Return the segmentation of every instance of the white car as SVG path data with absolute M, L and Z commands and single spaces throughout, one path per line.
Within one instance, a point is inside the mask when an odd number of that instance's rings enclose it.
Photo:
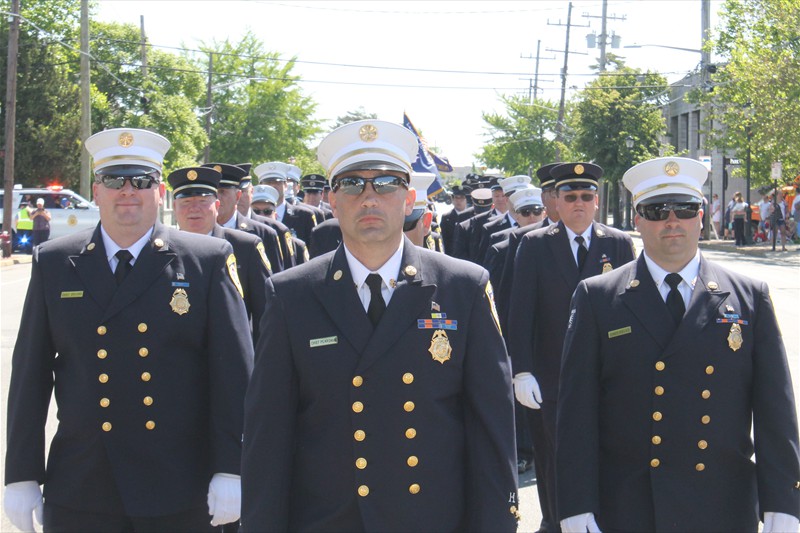
M 14 218 L 21 208 L 31 202 L 34 206 L 39 198 L 44 199 L 44 207 L 51 213 L 50 228 L 50 239 L 55 238 L 88 228 L 94 228 L 99 221 L 99 210 L 97 206 L 73 191 L 56 186 L 45 188 L 23 188 L 16 186 L 13 190 L 13 199 L 14 213 L 12 213 L 12 227 Z M 13 248 L 29 249 L 28 242 L 21 242 L 25 236 L 21 235 L 14 239 Z M 0 189 L 0 227 L 2 224 L 4 191 Z

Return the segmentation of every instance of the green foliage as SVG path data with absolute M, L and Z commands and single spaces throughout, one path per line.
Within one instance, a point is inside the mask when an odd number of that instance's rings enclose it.
M 757 186 L 770 182 L 770 169 L 773 161 L 782 161 L 785 181 L 789 181 L 800 172 L 800 57 L 800 3 L 795 0 L 726 0 L 721 13 L 718 33 L 712 41 L 713 51 L 728 59 L 710 78 L 713 88 L 712 92 L 694 92 L 695 101 L 708 103 L 712 119 L 723 127 L 714 128 L 712 143 L 744 157 L 749 145 L 752 155 L 752 185 Z M 734 170 L 740 176 L 746 171 L 743 166 Z
M 346 124 L 362 120 L 373 119 L 378 119 L 377 114 L 373 113 L 368 113 L 363 106 L 359 106 L 356 110 L 348 111 L 345 115 L 337 117 L 337 118 L 334 124 L 331 128 L 332 131 Z

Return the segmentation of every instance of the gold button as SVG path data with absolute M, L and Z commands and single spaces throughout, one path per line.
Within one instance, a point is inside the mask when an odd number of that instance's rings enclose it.
M 104 408 L 108 407 L 110 404 L 110 400 L 107 398 L 102 398 L 100 401 L 100 406 Z
M 97 329 L 97 333 L 100 335 L 105 335 L 107 332 L 107 328 L 104 326 L 99 326 Z
M 404 410 L 407 412 L 411 412 L 414 410 L 415 406 L 414 402 L 410 401 L 408 401 L 404 403 Z
M 355 413 L 359 413 L 363 411 L 364 407 L 362 402 L 358 401 L 357 401 L 352 404 L 352 409 Z
M 146 382 L 150 381 L 151 377 L 151 374 L 148 372 L 143 372 L 141 375 L 141 380 L 145 382 Z
M 149 350 L 145 347 L 143 347 L 139 349 L 138 353 L 140 357 L 147 357 L 149 354 Z
M 407 460 L 407 463 L 409 467 L 414 467 L 418 465 L 418 458 L 415 456 L 409 456 Z
M 365 497 L 369 494 L 369 490 L 368 486 L 364 485 L 362 485 L 358 487 L 358 492 L 359 496 L 364 497 Z
M 405 384 L 409 384 L 413 383 L 414 379 L 414 377 L 412 373 L 405 373 L 402 378 L 402 379 Z
M 661 371 L 663 371 L 665 368 L 665 363 L 662 361 L 658 361 L 655 365 L 656 370 Z
M 354 387 L 360 387 L 363 383 L 363 378 L 360 376 L 356 376 L 352 378 L 352 383 Z
M 415 438 L 416 434 L 416 430 L 413 428 L 408 428 L 405 433 L 406 438 L 411 439 Z
M 707 399 L 710 398 L 711 394 L 712 393 L 708 390 L 703 390 L 705 391 L 702 391 L 701 395 L 703 399 Z
M 108 382 L 109 378 L 107 374 L 104 373 L 99 375 L 98 379 L 100 383 L 104 383 Z
M 654 390 L 655 394 L 660 396 L 664 394 L 664 388 L 661 386 L 656 386 Z
M 362 430 L 356 430 L 354 433 L 354 439 L 359 442 L 364 440 L 366 435 L 364 431 Z
M 661 413 L 657 411 L 655 412 L 654 412 L 652 416 L 653 420 L 658 421 L 662 420 L 663 417 Z
M 153 430 L 155 427 L 155 422 L 151 420 L 146 422 L 145 427 L 149 430 Z
M 702 463 L 698 463 L 695 467 L 698 472 L 702 471 L 705 469 L 705 465 Z
M 97 357 L 100 359 L 105 359 L 107 356 L 107 351 L 104 349 L 99 349 L 97 353 Z
M 656 435 L 654 436 L 653 436 L 651 440 L 654 445 L 658 445 L 661 444 L 662 440 L 662 439 L 660 436 Z
M 109 422 L 104 422 L 102 425 L 102 427 L 103 431 L 108 432 L 112 429 L 112 424 Z
M 412 494 L 417 494 L 420 492 L 421 488 L 419 484 L 415 483 L 409 486 L 409 492 Z
M 143 398 L 143 404 L 146 406 L 151 406 L 153 403 L 153 398 L 149 396 L 147 396 Z
M 710 365 L 706 367 L 705 371 L 707 375 L 710 375 L 714 373 L 714 367 Z
M 656 458 L 650 461 L 650 466 L 654 468 L 658 467 L 660 464 L 660 460 Z
M 355 464 L 358 469 L 362 469 L 366 468 L 367 464 L 367 460 L 363 458 L 358 458 L 355 463 Z
M 710 423 L 710 419 L 711 420 L 709 415 L 705 415 L 701 417 L 701 423 L 705 425 Z
M 148 327 L 146 323 L 140 323 L 137 328 L 140 333 L 143 333 L 147 331 Z
M 708 446 L 707 441 L 703 440 L 700 440 L 698 443 L 698 448 L 702 450 L 705 450 Z

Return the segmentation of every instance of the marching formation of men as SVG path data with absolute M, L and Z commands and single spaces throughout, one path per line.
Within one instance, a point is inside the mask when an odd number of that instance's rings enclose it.
M 453 208 L 439 220 L 426 193 L 436 176 L 412 170 L 419 146 L 414 134 L 399 124 L 367 119 L 342 126 L 323 139 L 316 154 L 328 178 L 286 162 L 212 163 L 163 172 L 169 140 L 151 131 L 121 128 L 99 132 L 84 143 L 94 162 L 93 194 L 102 219 L 96 229 L 45 242 L 34 249 L 31 279 L 13 359 L 9 392 L 4 509 L 15 527 L 32 532 L 34 516 L 46 531 L 516 531 L 519 518 L 518 475 L 534 469 L 544 532 L 625 531 L 756 531 L 797 531 L 800 512 L 800 457 L 795 403 L 787 360 L 767 286 L 707 261 L 698 250 L 706 169 L 700 162 L 680 157 L 656 158 L 633 166 L 622 179 L 632 197 L 644 249 L 638 257 L 629 234 L 595 221 L 602 168 L 590 162 L 550 163 L 528 175 L 472 174 L 452 192 Z M 53 392 L 60 421 L 45 461 L 45 424 Z M 169 183 L 178 230 L 157 221 Z

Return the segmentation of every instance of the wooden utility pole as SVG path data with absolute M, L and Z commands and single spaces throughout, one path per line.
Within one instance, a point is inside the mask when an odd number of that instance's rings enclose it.
M 212 108 L 213 104 L 212 93 L 213 67 L 213 52 L 209 52 L 209 65 L 208 72 L 207 91 L 206 108 L 207 106 L 205 121 L 205 128 L 208 138 L 208 139 L 204 152 L 204 163 L 210 163 L 210 146 L 211 130 Z
M 11 0 L 10 22 L 7 65 L 7 73 L 5 133 L 4 182 L 3 217 L 3 229 L 11 236 L 12 209 L 17 208 L 13 204 L 13 199 L 15 148 L 15 134 L 18 52 L 20 14 L 20 0 Z M 10 257 L 13 247 L 10 239 L 2 241 L 2 257 Z
M 79 188 L 81 196 L 85 198 L 91 198 L 91 180 L 92 174 L 89 154 L 82 145 L 91 134 L 91 102 L 89 48 L 89 11 L 88 0 L 81 0 L 80 55 L 80 96 L 81 106 L 80 129 L 81 144 L 80 151 L 80 167 Z
M 555 162 L 561 162 L 561 151 L 560 144 L 563 143 L 563 136 L 565 112 L 565 100 L 570 40 L 571 17 L 572 11 L 572 2 L 569 2 L 566 29 L 566 35 L 564 55 L 564 64 L 561 73 L 562 82 L 557 123 L 555 129 L 556 150 L 555 153 Z

